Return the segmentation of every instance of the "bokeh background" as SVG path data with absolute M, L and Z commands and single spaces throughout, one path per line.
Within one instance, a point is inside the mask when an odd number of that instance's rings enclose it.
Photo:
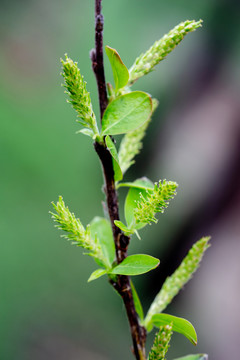
M 94 45 L 94 1 L 32 0 L 0 0 L 0 71 L 1 75 L 0 98 L 0 155 L 1 163 L 0 186 L 0 226 L 1 230 L 0 253 L 0 360 L 76 360 L 120 360 L 133 358 L 129 350 L 131 343 L 125 312 L 121 302 L 104 278 L 87 285 L 88 276 L 96 267 L 90 258 L 82 256 L 82 251 L 61 239 L 50 218 L 51 203 L 61 194 L 69 207 L 86 224 L 96 215 L 102 215 L 102 178 L 100 166 L 89 138 L 74 133 L 79 129 L 74 112 L 66 102 L 61 82 L 59 59 L 67 52 L 78 64 L 85 77 L 97 115 L 98 109 L 95 81 L 89 58 L 89 51 Z M 128 253 L 138 252 L 151 254 L 162 259 L 158 270 L 136 278 L 136 285 L 146 311 L 158 291 L 165 277 L 173 272 L 191 245 L 203 235 L 212 235 L 212 245 L 206 255 L 199 271 L 166 311 L 187 318 L 194 324 L 198 333 L 199 343 L 196 349 L 182 336 L 174 334 L 168 358 L 172 359 L 189 353 L 208 352 L 211 360 L 239 360 L 240 316 L 239 307 L 240 285 L 240 241 L 239 211 L 240 207 L 240 108 L 239 99 L 240 77 L 240 2 L 236 0 L 168 0 L 120 0 L 103 1 L 105 23 L 104 42 L 118 50 L 126 65 L 130 67 L 136 56 L 182 20 L 203 18 L 203 28 L 187 36 L 180 46 L 159 65 L 155 72 L 138 81 L 134 88 L 150 92 L 160 103 L 144 142 L 144 148 L 135 165 L 126 175 L 126 181 L 146 175 L 154 181 L 165 178 L 179 182 L 178 195 L 165 214 L 160 217 L 159 223 L 142 231 L 143 241 L 133 240 Z M 106 73 L 108 81 L 113 79 L 106 60 Z M 121 205 L 127 192 L 121 189 L 120 200 Z M 150 335 L 148 348 L 152 339 Z

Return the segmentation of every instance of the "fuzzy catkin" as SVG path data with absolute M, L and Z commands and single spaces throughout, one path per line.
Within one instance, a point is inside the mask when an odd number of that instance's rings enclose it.
M 62 235 L 62 236 L 73 243 L 89 251 L 89 255 L 94 257 L 104 262 L 105 260 L 101 247 L 98 242 L 97 239 L 93 240 L 90 234 L 90 228 L 89 226 L 85 229 L 80 220 L 75 217 L 74 213 L 70 212 L 68 207 L 66 207 L 62 197 L 60 196 L 57 204 L 52 203 L 56 213 L 51 212 L 53 220 L 57 223 L 56 226 L 57 228 L 66 232 L 68 234 Z
M 201 26 L 202 20 L 197 21 L 193 20 L 191 21 L 187 20 L 187 21 L 181 23 L 172 29 L 169 33 L 165 35 L 159 40 L 154 43 L 145 53 L 140 55 L 135 61 L 129 71 L 130 76 L 129 81 L 129 85 L 132 85 L 136 80 L 152 71 L 154 67 L 170 53 L 183 39 L 188 33 L 194 31 Z
M 134 157 L 138 154 L 142 148 L 142 140 L 144 137 L 149 124 L 151 120 L 151 116 L 148 121 L 147 121 L 141 126 L 135 130 L 128 133 L 124 136 L 121 142 L 119 152 L 119 162 L 123 175 L 129 168 L 129 167 L 135 163 Z M 153 113 L 156 109 L 158 105 L 158 101 L 155 99 L 153 99 Z
M 69 101 L 77 112 L 80 119 L 82 119 L 78 121 L 84 126 L 91 129 L 96 135 L 98 132 L 95 115 L 93 111 L 91 102 L 90 95 L 86 88 L 86 82 L 84 81 L 76 62 L 73 62 L 66 54 L 65 60 L 61 60 L 62 64 L 63 75 L 65 82 L 66 93 L 69 95 L 70 99 Z
M 152 316 L 163 311 L 186 283 L 192 278 L 192 276 L 198 268 L 205 252 L 210 245 L 209 244 L 210 237 L 204 237 L 197 242 L 196 242 L 185 257 L 180 265 L 174 273 L 169 277 L 165 281 L 160 291 L 154 300 L 148 312 L 144 321 L 146 328 L 151 328 L 151 320 Z
M 157 332 L 155 338 L 153 345 L 149 354 L 148 360 L 165 360 L 166 358 L 166 354 L 169 348 L 169 344 L 171 339 L 172 333 L 172 325 L 170 324 L 168 325 L 160 326 L 158 334 Z
M 155 216 L 157 212 L 163 213 L 167 207 L 170 199 L 173 199 L 176 194 L 176 189 L 178 185 L 176 182 L 163 180 L 158 182 L 160 183 L 155 183 L 154 188 L 151 192 L 148 190 L 145 198 L 141 193 L 141 200 L 137 202 L 137 206 L 134 211 L 134 215 L 136 223 L 149 223 L 153 222 L 157 223 L 157 220 Z

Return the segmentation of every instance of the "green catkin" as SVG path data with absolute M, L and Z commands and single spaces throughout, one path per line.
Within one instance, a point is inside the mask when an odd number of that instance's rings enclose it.
M 158 182 L 160 183 L 155 183 L 153 191 L 148 191 L 145 198 L 141 193 L 141 201 L 137 202 L 137 206 L 134 211 L 134 215 L 136 223 L 150 223 L 152 222 L 157 223 L 157 220 L 155 216 L 157 212 L 163 213 L 167 207 L 170 199 L 173 199 L 176 194 L 176 189 L 178 185 L 176 182 L 169 181 L 164 180 Z
M 146 131 L 151 120 L 151 116 L 150 119 L 141 126 L 135 130 L 128 133 L 124 136 L 121 142 L 119 152 L 119 162 L 123 175 L 129 168 L 129 167 L 135 163 L 134 158 L 139 153 L 142 148 L 142 140 L 145 135 Z M 155 99 L 153 99 L 153 112 L 155 111 L 158 105 L 158 101 Z
M 94 114 L 90 97 L 90 95 L 86 88 L 86 82 L 84 81 L 76 62 L 74 62 L 65 54 L 65 60 L 61 59 L 63 72 L 62 72 L 65 82 L 66 93 L 69 95 L 70 99 L 69 101 L 77 112 L 78 116 L 81 120 L 77 120 L 84 126 L 92 130 L 94 135 L 98 135 L 99 133 L 97 126 L 95 114 Z
M 191 21 L 187 20 L 187 21 L 181 23 L 172 29 L 169 33 L 165 35 L 159 40 L 154 43 L 152 47 L 147 50 L 146 53 L 142 54 L 137 58 L 132 66 L 129 71 L 130 76 L 129 81 L 129 85 L 132 85 L 136 80 L 152 71 L 155 66 L 162 60 L 171 52 L 175 49 L 175 48 L 183 39 L 188 33 L 194 31 L 201 26 L 202 20 L 197 21 L 193 20 Z
M 98 259 L 103 262 L 105 262 L 105 258 L 101 248 L 96 237 L 93 241 L 90 235 L 90 228 L 89 226 L 85 229 L 80 220 L 75 217 L 74 213 L 70 212 L 68 207 L 66 207 L 62 197 L 60 195 L 57 204 L 51 203 L 56 211 L 56 213 L 51 212 L 53 220 L 57 223 L 56 226 L 57 228 L 66 232 L 68 234 L 61 235 L 68 240 L 77 245 L 89 251 L 88 255 L 92 256 Z
M 148 357 L 148 360 L 165 360 L 166 358 L 166 354 L 169 348 L 169 344 L 171 339 L 172 333 L 172 325 L 171 324 L 167 325 L 161 326 L 158 333 L 156 333 L 155 339 L 152 347 Z
M 210 245 L 209 244 L 210 237 L 204 237 L 197 242 L 196 242 L 190 250 L 187 255 L 182 262 L 175 272 L 169 277 L 165 281 L 160 291 L 154 300 L 145 318 L 144 323 L 147 329 L 151 329 L 151 320 L 152 316 L 163 311 L 169 304 L 182 288 L 192 277 L 195 272 L 198 268 L 205 252 Z

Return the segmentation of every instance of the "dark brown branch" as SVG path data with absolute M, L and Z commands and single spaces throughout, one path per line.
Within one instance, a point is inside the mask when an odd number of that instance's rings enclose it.
M 91 50 L 90 56 L 92 61 L 92 67 L 96 77 L 98 88 L 99 102 L 100 106 L 100 110 L 101 120 L 108 103 L 107 92 L 105 78 L 103 60 L 103 31 L 104 19 L 101 13 L 101 0 L 95 0 L 95 49 Z
M 103 170 L 105 182 L 105 191 L 109 216 L 111 223 L 116 251 L 116 259 L 118 264 L 122 262 L 127 256 L 127 249 L 129 244 L 130 238 L 124 235 L 120 229 L 114 224 L 114 220 L 119 220 L 119 212 L 118 199 L 115 185 L 112 158 L 105 144 L 96 142 L 94 145 L 101 162 Z M 134 304 L 129 277 L 127 276 L 119 275 L 116 282 L 111 281 L 111 283 L 121 296 L 124 303 L 129 321 L 133 345 L 134 354 L 137 360 L 146 360 L 145 352 L 146 330 L 139 323 Z M 103 40 L 102 36 L 103 30 L 103 17 L 101 13 L 101 0 L 95 0 L 95 48 L 91 52 L 92 67 L 96 77 L 98 88 L 101 119 L 108 104 L 104 72 L 103 57 Z
M 134 305 L 129 277 L 121 275 L 122 276 L 118 276 L 118 281 L 115 283 L 111 282 L 113 286 L 118 292 L 121 296 L 123 300 L 126 310 L 130 327 L 133 345 L 133 352 L 137 360 L 146 360 L 145 348 L 146 338 L 146 329 L 139 324 L 138 319 Z
M 130 239 L 122 233 L 120 229 L 114 224 L 114 220 L 119 220 L 119 213 L 117 193 L 115 188 L 114 175 L 112 163 L 112 158 L 109 152 L 105 146 L 95 142 L 95 149 L 101 161 L 103 169 L 105 181 L 105 190 L 109 215 L 110 217 L 115 243 L 117 264 L 118 263 L 122 262 L 127 255 L 127 249 Z M 134 352 L 137 360 L 145 360 L 145 351 L 146 333 L 145 329 L 139 324 L 137 315 L 135 310 L 129 277 L 121 275 L 123 276 L 118 276 L 117 282 L 111 282 L 111 283 L 121 296 L 123 300 L 126 310 L 129 322 L 133 344 Z
M 115 241 L 117 263 L 122 262 L 127 255 L 127 249 L 129 242 L 129 237 L 125 236 L 118 227 L 114 224 L 114 220 L 119 220 L 119 212 L 117 192 L 115 187 L 114 174 L 112 162 L 112 158 L 107 148 L 102 144 L 96 142 L 94 145 L 101 162 L 103 170 L 105 182 L 105 188 L 104 188 L 106 196 L 108 210 L 112 228 L 113 232 L 113 236 Z
M 112 158 L 109 152 L 105 146 L 95 142 L 95 149 L 100 159 L 104 173 L 105 183 L 105 191 L 109 215 L 111 222 L 115 244 L 117 264 L 118 263 L 122 262 L 127 255 L 127 250 L 130 238 L 125 236 L 119 228 L 114 224 L 114 220 L 119 220 L 119 213 L 117 193 L 115 188 L 114 175 L 112 163 Z M 116 282 L 111 281 L 111 283 L 120 295 L 122 297 L 126 310 L 131 332 L 134 354 L 137 360 L 146 360 L 145 353 L 146 331 L 144 327 L 140 326 L 135 309 L 129 278 L 128 276 L 119 275 Z

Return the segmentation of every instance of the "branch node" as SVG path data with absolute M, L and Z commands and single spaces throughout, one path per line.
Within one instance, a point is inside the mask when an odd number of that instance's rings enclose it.
M 96 31 L 101 32 L 103 31 L 104 18 L 102 14 L 100 14 L 96 16 L 95 21 Z

